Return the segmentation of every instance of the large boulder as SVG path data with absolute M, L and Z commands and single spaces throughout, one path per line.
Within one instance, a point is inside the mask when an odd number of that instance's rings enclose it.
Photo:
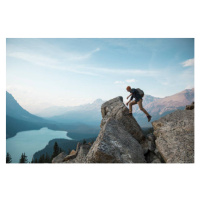
M 87 162 L 92 163 L 144 163 L 146 162 L 144 157 L 143 150 L 141 146 L 137 140 L 128 132 L 127 131 L 121 123 L 112 117 L 111 117 L 106 120 L 106 121 L 102 127 L 100 132 L 96 140 L 90 149 L 86 157 Z
M 64 152 L 61 152 L 60 154 L 53 158 L 52 163 L 63 163 L 64 158 L 68 155 Z
M 80 143 L 78 143 L 76 149 L 77 150 L 72 150 L 69 155 L 66 156 L 63 160 L 63 162 L 68 162 L 66 161 L 71 160 L 75 158 L 76 158 L 77 155 L 80 147 Z
M 154 134 L 156 138 L 155 143 L 156 143 L 156 147 L 159 152 L 166 163 L 193 163 L 194 161 L 194 110 L 178 110 L 174 112 L 163 117 L 156 121 L 152 122 L 152 123 L 154 130 Z
M 66 163 L 146 163 L 144 152 L 148 151 L 151 145 L 149 140 L 145 138 L 140 127 L 137 122 L 133 116 L 127 115 L 129 112 L 126 106 L 124 105 L 122 97 L 117 97 L 104 103 L 101 108 L 102 117 L 101 126 L 100 124 L 101 129 L 99 134 L 96 140 L 93 145 L 87 144 L 77 145 L 76 151 L 72 152 L 64 158 L 62 156 L 62 161 Z M 144 150 L 141 145 L 141 143 L 144 147 Z
M 77 151 L 76 157 L 72 159 L 72 156 L 71 159 L 66 160 L 65 158 L 65 161 L 67 163 L 86 163 L 86 157 L 90 149 L 91 145 L 92 144 L 81 144 Z
M 119 96 L 104 103 L 103 103 L 101 107 L 102 119 L 100 127 L 102 128 L 105 124 L 111 117 L 117 121 L 120 126 L 123 126 L 123 129 L 130 133 L 138 142 L 141 142 L 144 138 L 144 136 L 141 129 L 139 125 L 133 116 L 126 115 L 129 113 L 128 109 L 123 102 L 123 98 Z

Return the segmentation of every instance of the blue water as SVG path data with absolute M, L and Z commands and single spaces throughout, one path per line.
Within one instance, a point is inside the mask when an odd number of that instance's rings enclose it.
M 12 163 L 18 163 L 22 153 L 26 154 L 28 159 L 28 163 L 32 161 L 32 157 L 34 153 L 42 149 L 47 145 L 50 140 L 58 138 L 68 139 L 70 140 L 72 139 L 67 136 L 67 131 L 59 131 L 51 130 L 45 127 L 38 130 L 34 130 L 18 132 L 16 136 L 13 137 L 6 140 L 6 152 L 7 152 L 11 155 L 12 159 Z

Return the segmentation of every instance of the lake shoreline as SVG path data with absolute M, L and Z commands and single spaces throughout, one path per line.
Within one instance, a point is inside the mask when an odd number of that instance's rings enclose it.
M 21 131 L 17 133 L 14 137 L 8 138 L 6 140 L 6 151 L 10 154 L 12 159 L 12 163 L 18 163 L 22 153 L 26 153 L 28 160 L 28 162 L 31 162 L 33 157 L 34 153 L 44 148 L 49 142 L 50 141 L 54 139 L 63 139 L 74 140 L 68 136 L 68 132 L 66 131 L 61 131 L 59 130 L 57 131 L 46 128 L 48 127 L 44 127 L 38 130 Z

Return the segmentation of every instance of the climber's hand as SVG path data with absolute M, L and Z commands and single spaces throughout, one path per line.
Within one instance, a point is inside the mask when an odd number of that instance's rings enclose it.
M 128 107 L 129 102 L 127 102 L 126 104 Z

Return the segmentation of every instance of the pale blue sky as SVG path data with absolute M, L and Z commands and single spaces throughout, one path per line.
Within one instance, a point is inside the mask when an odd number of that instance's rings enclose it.
M 119 96 L 127 97 L 126 86 L 130 85 L 131 87 L 143 89 L 146 94 L 158 97 L 163 97 L 171 95 L 181 91 L 185 89 L 194 87 L 194 39 L 163 39 L 161 38 L 155 39 L 67 39 L 7 39 L 7 62 L 6 66 L 7 82 L 7 89 L 24 108 L 33 113 L 36 113 L 42 109 L 53 105 L 62 106 L 68 106 L 79 105 L 92 102 L 98 98 L 106 100 Z

